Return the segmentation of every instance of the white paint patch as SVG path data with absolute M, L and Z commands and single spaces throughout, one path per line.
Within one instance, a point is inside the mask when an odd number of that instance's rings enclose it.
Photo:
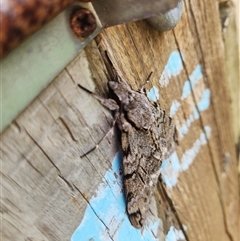
M 182 231 L 175 228 L 176 227 L 171 226 L 166 236 L 166 241 L 180 241 L 185 240 L 185 237 Z
M 176 113 L 180 107 L 182 105 L 176 100 L 174 100 L 171 106 L 170 111 L 170 117 L 173 117 Z
M 187 226 L 183 224 L 184 225 L 182 225 L 185 232 L 187 231 Z
M 202 146 L 206 145 L 207 144 L 207 140 L 210 139 L 211 133 L 211 129 L 209 126 L 205 126 L 203 132 L 201 132 L 199 138 L 195 141 L 190 149 L 186 150 L 184 154 L 182 155 L 181 162 L 179 159 L 176 152 L 175 152 L 167 159 L 163 161 L 161 168 L 161 172 L 162 178 L 167 187 L 170 188 L 174 187 L 177 184 L 178 178 L 181 172 L 186 171 L 194 161 L 200 150 Z
M 185 83 L 183 87 L 183 93 L 181 99 L 182 100 L 184 100 L 191 92 L 193 88 L 194 88 L 198 81 L 199 81 L 203 78 L 201 65 L 197 65 L 197 66 L 189 77 L 189 78 Z
M 210 137 L 211 132 L 211 128 L 207 126 L 203 129 L 205 129 L 206 134 L 203 132 L 201 133 L 199 138 L 194 142 L 192 148 L 186 151 L 183 155 L 181 159 L 181 167 L 182 171 L 186 171 L 193 162 L 200 150 L 202 146 L 207 144 L 207 142 Z
M 210 104 L 210 95 L 211 93 L 209 89 L 207 89 L 203 91 L 201 99 L 197 105 L 197 106 L 189 116 L 185 122 L 179 129 L 179 134 L 181 138 L 188 133 L 189 129 L 193 122 L 199 119 L 200 115 L 199 111 L 201 112 L 206 110 L 209 108 Z

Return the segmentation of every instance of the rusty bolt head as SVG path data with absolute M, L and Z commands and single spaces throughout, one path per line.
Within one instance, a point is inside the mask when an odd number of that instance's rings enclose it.
M 70 16 L 70 24 L 71 28 L 76 36 L 80 39 L 84 39 L 91 35 L 97 27 L 96 20 L 92 12 L 89 9 L 79 7 L 74 9 L 73 10 Z

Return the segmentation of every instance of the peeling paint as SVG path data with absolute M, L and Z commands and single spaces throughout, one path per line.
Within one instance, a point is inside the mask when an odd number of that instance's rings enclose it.
M 181 53 L 178 51 L 173 51 L 170 56 L 166 65 L 159 80 L 160 85 L 162 86 L 166 86 L 168 85 L 171 78 L 180 74 L 180 73 L 183 69 L 182 58 Z M 184 60 L 184 55 L 183 58 Z

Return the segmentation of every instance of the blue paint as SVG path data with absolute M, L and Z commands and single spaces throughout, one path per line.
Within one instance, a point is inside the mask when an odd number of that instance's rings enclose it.
M 196 107 L 193 112 L 194 119 L 199 119 L 200 115 L 198 109 Z
M 210 139 L 211 131 L 211 127 L 207 126 L 204 126 L 204 130 L 206 134 L 206 138 L 209 140 Z
M 126 207 L 124 196 L 122 190 L 122 177 L 120 174 L 120 165 L 122 157 L 119 153 L 115 158 L 113 162 L 112 167 L 106 174 L 102 182 L 97 189 L 96 196 L 91 199 L 86 209 L 83 220 L 77 229 L 76 229 L 71 238 L 72 241 L 76 241 L 87 240 L 92 239 L 96 241 L 107 240 L 111 240 L 111 238 L 114 234 L 116 227 L 120 225 L 124 218 L 125 214 L 125 205 Z M 107 230 L 107 226 L 114 227 L 110 230 Z
M 178 177 L 181 170 L 181 167 L 179 159 L 176 152 L 174 152 L 170 157 L 162 162 L 161 169 L 161 174 L 163 182 L 165 183 L 168 188 L 170 188 L 174 187 L 177 183 Z
M 185 237 L 182 231 L 181 230 L 177 230 L 175 227 L 171 226 L 168 232 L 166 237 L 166 241 L 174 241 L 185 240 Z
M 149 221 L 143 230 L 135 229 L 131 224 L 125 211 L 126 207 L 125 199 L 122 188 L 122 176 L 120 175 L 122 156 L 119 152 L 114 159 L 111 169 L 106 174 L 98 188 L 94 197 L 92 197 L 85 211 L 84 216 L 82 221 L 71 237 L 71 241 L 86 241 L 90 240 L 99 241 L 123 241 L 127 240 L 131 241 L 140 240 L 146 241 L 147 240 L 152 241 L 159 240 L 153 235 L 156 234 L 160 223 L 160 218 L 154 222 Z M 112 227 L 109 229 L 106 227 Z
M 200 101 L 197 106 L 198 106 L 199 111 L 204 111 L 208 109 L 210 105 L 210 93 L 211 95 L 210 89 L 206 89 L 206 91 L 205 89 L 202 95 L 202 97 Z
M 181 106 L 179 102 L 175 100 L 174 102 L 173 100 L 173 102 L 170 109 L 170 117 L 173 117 L 175 115 L 179 108 Z
M 151 100 L 155 102 L 159 99 L 159 92 L 158 88 L 157 88 L 154 86 L 148 91 L 147 96 L 147 97 Z
M 192 114 L 190 114 L 188 118 L 184 124 L 179 128 L 179 133 L 181 138 L 182 137 L 187 134 L 191 125 L 195 120 L 199 119 L 200 116 L 199 111 L 201 112 L 206 110 L 209 108 L 210 104 L 210 95 L 211 93 L 209 89 L 207 89 L 203 91 L 201 99 L 197 105 L 198 106 L 194 109 Z
M 202 70 L 201 65 L 197 65 L 197 66 L 190 76 L 189 75 L 189 80 L 186 81 L 183 87 L 183 93 L 181 99 L 182 100 L 183 100 L 190 94 L 192 89 L 194 88 L 198 81 L 202 79 L 203 75 L 202 74 Z
M 177 184 L 178 178 L 181 172 L 186 171 L 193 162 L 198 154 L 202 146 L 207 144 L 207 139 L 210 139 L 211 131 L 211 127 L 205 125 L 204 130 L 204 131 L 200 133 L 199 138 L 193 143 L 192 147 L 184 152 L 180 161 L 178 156 L 176 152 L 175 152 L 167 159 L 163 161 L 161 168 L 161 173 L 163 182 L 165 183 L 168 188 L 172 188 L 173 187 Z
M 179 131 L 180 137 L 182 137 L 188 133 L 189 129 L 186 123 L 185 123 L 180 127 Z
M 183 68 L 182 60 L 181 55 L 179 51 L 173 51 L 170 56 L 166 65 L 159 80 L 160 85 L 163 86 L 167 86 L 169 83 L 169 81 L 171 78 L 172 77 L 179 75 Z M 183 58 L 184 60 L 184 57 Z
M 156 239 L 157 233 L 158 228 L 159 230 L 160 220 L 159 218 L 156 222 L 149 222 L 147 226 L 142 230 L 137 229 L 132 226 L 126 218 L 123 221 L 119 227 L 119 228 L 113 239 L 115 241 L 123 241 L 127 240 L 132 241 L 138 240 L 141 241 L 158 241 L 157 237 Z M 105 241 L 105 239 L 102 240 Z

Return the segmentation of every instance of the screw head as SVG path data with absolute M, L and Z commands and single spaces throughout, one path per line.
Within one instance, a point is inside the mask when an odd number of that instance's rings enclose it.
M 70 26 L 72 30 L 76 37 L 80 39 L 84 39 L 91 35 L 93 33 L 97 26 L 95 17 L 92 12 L 88 9 L 80 7 L 73 9 L 71 14 L 70 17 Z

